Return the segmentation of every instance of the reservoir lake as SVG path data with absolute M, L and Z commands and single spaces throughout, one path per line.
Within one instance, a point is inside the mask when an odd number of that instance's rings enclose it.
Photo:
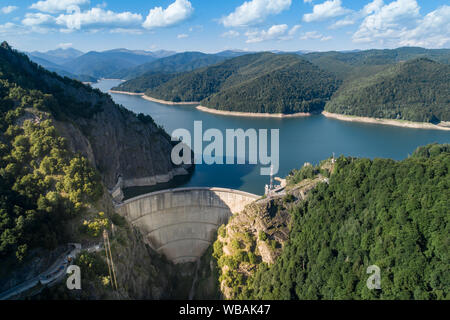
M 201 112 L 191 105 L 164 105 L 143 99 L 139 96 L 111 93 L 113 100 L 117 103 L 136 113 L 141 113 L 149 115 L 170 134 L 176 129 L 183 128 L 190 131 L 193 139 L 194 121 L 202 121 L 203 132 L 210 128 L 216 128 L 223 132 L 225 145 L 225 129 L 279 129 L 280 139 L 280 145 L 279 172 L 275 175 L 284 178 L 293 169 L 300 169 L 305 162 L 316 164 L 329 157 L 334 153 L 336 157 L 341 155 L 371 158 L 388 158 L 399 160 L 406 158 L 419 146 L 435 142 L 440 143 L 450 143 L 450 131 L 406 128 L 384 125 L 349 122 L 326 118 L 322 115 L 294 118 L 258 118 L 227 116 Z M 196 166 L 194 173 L 189 179 L 185 177 L 177 177 L 174 182 L 153 187 L 130 188 L 125 195 L 129 197 L 139 194 L 172 187 L 191 187 L 195 186 L 210 187 L 220 187 L 237 189 L 261 195 L 264 193 L 264 187 L 269 181 L 269 176 L 260 176 L 260 165 L 225 165 L 213 165 L 201 164 Z M 105 92 L 122 82 L 119 80 L 109 80 L 103 79 L 92 86 Z M 204 141 L 203 148 L 210 143 Z

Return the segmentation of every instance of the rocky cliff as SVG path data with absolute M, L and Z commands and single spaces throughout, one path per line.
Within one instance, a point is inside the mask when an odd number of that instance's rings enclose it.
M 82 244 L 82 249 L 75 262 L 82 270 L 82 291 L 70 292 L 66 287 L 64 281 L 49 290 L 35 284 L 29 291 L 21 291 L 21 297 L 100 299 L 105 298 L 136 299 L 187 298 L 192 286 L 192 282 L 196 268 L 195 264 L 176 266 L 169 262 L 145 245 L 138 231 L 116 214 L 111 195 L 105 190 L 113 188 L 120 180 L 122 186 L 145 185 L 166 181 L 177 174 L 187 173 L 187 168 L 173 166 L 170 157 L 172 143 L 167 133 L 156 125 L 150 116 L 137 115 L 114 103 L 110 96 L 77 81 L 61 77 L 44 69 L 33 63 L 24 55 L 12 49 L 4 42 L 0 47 L 0 196 L 0 234 L 4 240 L 6 234 L 26 234 L 20 227 L 24 223 L 12 224 L 8 222 L 32 217 L 33 213 L 47 219 L 51 222 L 33 221 L 33 228 L 26 229 L 27 237 L 37 238 L 32 242 L 28 238 L 12 237 L 15 246 L 29 245 L 29 251 L 23 253 L 19 261 L 15 254 L 16 247 L 0 254 L 0 294 L 47 272 L 53 264 L 61 263 L 68 243 Z M 102 230 L 107 231 L 111 240 L 111 249 L 117 275 L 118 290 L 112 290 L 103 244 Z M 14 212 L 9 208 L 16 204 L 24 206 L 23 215 L 17 218 L 22 211 L 18 205 Z M 31 178 L 19 185 L 23 177 Z M 19 199 L 14 192 L 23 194 Z M 52 241 L 45 241 L 50 234 Z M 90 251 L 93 246 L 100 250 Z M 90 163 L 76 153 L 87 158 Z
M 219 280 L 221 293 L 225 299 L 238 299 L 246 297 L 246 291 L 250 285 L 257 270 L 274 264 L 282 252 L 290 236 L 293 209 L 307 198 L 311 190 L 315 188 L 317 184 L 327 182 L 327 176 L 333 171 L 334 165 L 330 159 L 322 163 L 320 169 L 322 173 L 312 174 L 307 178 L 297 181 L 296 177 L 288 176 L 289 183 L 284 190 L 269 197 L 258 200 L 246 206 L 244 210 L 232 216 L 227 224 L 221 226 L 218 230 L 217 239 L 213 246 L 214 250 L 213 256 L 216 260 L 220 275 Z M 312 166 L 306 164 L 304 170 L 313 170 Z
M 110 96 L 77 81 L 60 77 L 56 73 L 52 73 L 31 62 L 28 57 L 13 50 L 4 42 L 1 48 L 1 54 L 8 70 L 8 79 L 27 89 L 38 90 L 48 95 L 48 99 L 43 101 L 42 107 L 49 111 L 56 120 L 56 126 L 60 134 L 67 139 L 71 150 L 80 153 L 88 158 L 93 165 L 101 172 L 105 185 L 111 189 L 117 184 L 118 178 L 122 177 L 123 187 L 151 185 L 161 182 L 168 182 L 174 175 L 187 174 L 187 167 L 177 167 L 172 164 L 170 157 L 170 153 L 172 146 L 169 135 L 155 123 L 150 116 L 138 115 L 114 103 Z

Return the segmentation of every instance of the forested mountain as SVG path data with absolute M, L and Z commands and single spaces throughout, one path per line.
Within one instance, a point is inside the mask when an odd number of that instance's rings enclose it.
M 65 49 L 59 48 L 60 49 L 51 50 L 44 52 L 34 51 L 29 53 L 30 56 L 41 58 L 56 64 L 59 65 L 66 63 L 84 54 L 83 52 L 73 48 L 69 48 Z
M 321 111 L 326 101 L 337 88 L 339 81 L 332 75 L 324 71 L 295 55 L 279 55 L 267 53 L 250 54 L 227 60 L 216 65 L 181 74 L 176 77 L 146 91 L 147 95 L 168 101 L 200 101 L 204 105 L 215 109 L 251 112 L 281 112 L 285 113 Z
M 75 74 L 86 74 L 98 78 L 105 77 L 109 77 L 114 73 L 123 69 L 135 67 L 141 64 L 158 59 L 151 52 L 141 51 L 133 51 L 122 49 L 114 49 L 116 50 L 111 50 L 100 52 L 91 51 L 68 62 L 63 64 L 62 65 L 65 69 Z
M 306 112 L 321 112 L 328 101 L 327 111 L 346 114 L 430 122 L 447 121 L 448 117 L 448 88 L 445 84 L 448 79 L 448 65 L 450 61 L 450 49 L 427 49 L 412 47 L 404 47 L 391 50 L 375 50 L 340 52 L 323 52 L 291 54 L 285 53 L 264 53 L 246 54 L 203 68 L 199 68 L 208 56 L 198 53 L 189 53 L 179 54 L 137 67 L 132 70 L 151 67 L 153 71 L 124 83 L 113 89 L 132 92 L 143 92 L 155 98 L 177 102 L 184 101 L 198 101 L 205 106 L 221 110 L 233 111 L 281 113 Z M 237 53 L 233 51 L 226 51 L 215 56 L 232 56 Z M 383 82 L 386 90 L 380 85 L 375 89 L 371 85 L 378 81 Z M 442 64 L 432 64 L 421 58 L 432 59 Z M 193 59 L 201 55 L 206 56 L 198 60 Z M 357 91 L 363 88 L 368 92 Z M 187 58 L 190 63 L 184 64 Z M 207 61 L 213 63 L 214 59 Z
M 124 79 L 130 79 L 139 78 L 138 82 L 145 81 L 145 77 L 148 76 L 152 77 L 156 73 L 165 74 L 191 71 L 195 69 L 215 64 L 224 60 L 227 58 L 226 56 L 206 54 L 199 52 L 183 52 L 159 59 L 153 62 L 145 63 L 133 68 L 122 70 L 112 74 L 110 77 Z M 133 86 L 131 82 L 128 86 Z M 132 90 L 136 92 L 138 90 Z
M 122 91 L 136 93 L 143 93 L 149 88 L 157 87 L 158 86 L 180 75 L 182 73 L 162 73 L 158 72 L 154 73 L 150 72 L 142 76 L 123 82 L 117 86 L 112 88 L 111 90 Z
M 407 120 L 421 122 L 428 122 L 437 123 L 441 121 L 450 121 L 450 66 L 432 61 L 426 58 L 418 58 L 397 64 L 374 75 L 347 82 L 338 90 L 327 104 L 325 110 L 330 112 L 348 115 Z
M 225 50 L 215 54 L 215 55 L 224 57 L 228 58 L 232 58 L 248 54 L 255 53 L 255 52 L 246 51 L 238 50 Z
M 304 54 L 302 57 L 325 70 L 333 72 L 341 79 L 352 79 L 371 75 L 383 70 L 397 63 L 421 57 L 425 57 L 441 63 L 450 64 L 450 49 L 426 49 L 418 47 L 402 47 L 395 49 L 382 49 L 384 50 L 374 49 L 361 51 L 339 52 L 334 51 L 326 52 L 316 52 Z
M 171 143 L 169 136 L 153 122 L 152 117 L 135 114 L 113 103 L 110 96 L 77 81 L 61 77 L 31 62 L 27 56 L 11 49 L 5 41 L 0 48 L 0 250 L 1 278 L 6 270 L 7 262 L 14 258 L 21 262 L 29 251 L 37 247 L 53 248 L 69 241 L 65 223 L 79 214 L 91 211 L 106 189 L 114 187 L 119 176 L 126 180 L 165 174 L 170 176 L 174 167 L 170 159 Z M 138 159 L 133 154 L 140 154 Z
M 40 65 L 46 69 L 50 71 L 55 72 L 59 75 L 63 77 L 66 77 L 84 82 L 96 82 L 97 78 L 91 76 L 85 75 L 76 75 L 66 70 L 61 66 L 57 64 L 39 57 L 29 54 L 28 55 L 30 59 L 30 60 Z
M 246 247 L 249 252 L 242 251 L 245 235 L 235 235 L 238 240 L 232 247 L 240 254 L 219 259 L 219 263 L 234 264 L 235 268 L 227 270 L 221 279 L 228 279 L 233 272 L 246 269 L 247 263 L 257 263 L 257 271 L 239 275 L 231 279 L 227 285 L 236 288 L 236 297 L 247 299 L 435 299 L 448 300 L 450 296 L 450 277 L 448 271 L 450 252 L 448 248 L 450 229 L 448 210 L 450 203 L 450 146 L 434 144 L 418 148 L 413 155 L 401 162 L 387 159 L 363 159 L 344 157 L 337 158 L 329 178 L 312 189 L 304 201 L 294 201 L 295 197 L 289 194 L 283 200 L 285 207 L 290 208 L 291 226 L 287 243 L 283 246 L 282 253 L 273 264 L 258 262 L 263 251 L 255 252 L 255 246 Z M 305 166 L 288 177 L 288 186 L 296 187 L 314 179 L 323 171 L 311 166 Z M 371 290 L 365 285 L 368 278 L 367 268 L 373 264 L 380 268 L 381 290 Z M 277 243 L 279 235 L 272 236 L 263 233 L 258 242 Z M 270 217 L 278 216 L 281 210 L 274 199 L 270 207 Z M 221 252 L 223 247 L 215 245 L 215 252 Z

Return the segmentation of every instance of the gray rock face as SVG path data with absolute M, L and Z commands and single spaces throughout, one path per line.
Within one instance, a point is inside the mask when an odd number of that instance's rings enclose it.
M 177 169 L 172 163 L 170 157 L 172 145 L 167 135 L 153 123 L 143 123 L 132 113 L 120 108 L 108 99 L 102 105 L 103 111 L 95 114 L 92 119 L 80 118 L 74 123 L 59 121 L 58 126 L 60 133 L 68 140 L 71 149 L 84 155 L 97 167 L 102 174 L 105 183 L 108 188 L 112 188 L 117 182 L 120 175 L 127 186 L 150 185 L 170 180 L 173 176 L 188 171 Z
M 167 182 L 175 175 L 188 173 L 184 168 L 176 168 L 172 163 L 170 157 L 172 146 L 169 136 L 152 121 L 151 117 L 143 117 L 139 118 L 132 112 L 114 103 L 110 96 L 79 82 L 66 78 L 62 78 L 53 73 L 48 72 L 32 63 L 23 55 L 11 50 L 7 44 L 3 43 L 0 47 L 4 59 L 15 69 L 21 71 L 17 75 L 19 83 L 26 88 L 37 89 L 44 93 L 50 93 L 55 98 L 49 105 L 59 133 L 66 138 L 72 151 L 80 153 L 88 158 L 91 162 L 101 173 L 106 186 L 111 189 L 118 182 L 118 177 L 122 176 L 125 186 L 144 185 L 151 185 L 160 182 Z M 26 79 L 23 84 L 21 79 Z

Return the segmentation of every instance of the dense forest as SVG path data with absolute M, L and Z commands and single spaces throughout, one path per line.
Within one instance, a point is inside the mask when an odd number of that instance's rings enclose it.
M 148 88 L 152 88 L 157 87 L 162 84 L 178 76 L 178 73 L 162 73 L 158 72 L 154 73 L 150 72 L 142 76 L 126 81 L 122 83 L 118 86 L 112 88 L 111 90 L 131 92 L 134 93 L 140 93 L 145 92 Z
M 159 59 L 155 61 L 142 64 L 134 68 L 121 70 L 111 75 L 110 77 L 130 80 L 131 79 L 151 76 L 154 74 L 168 74 L 192 71 L 196 69 L 215 64 L 226 60 L 226 57 L 218 55 L 201 53 L 202 52 L 183 52 Z M 151 87 L 150 85 L 142 91 L 142 92 Z
M 435 61 L 446 64 L 450 64 L 450 49 L 428 49 L 417 47 L 402 47 L 394 49 L 374 49 L 361 51 L 341 52 L 334 51 L 326 52 L 316 52 L 304 54 L 302 57 L 323 69 L 332 72 L 341 79 L 352 80 L 362 77 L 372 75 L 398 63 L 418 58 L 428 58 Z
M 64 222 L 86 209 L 89 204 L 96 201 L 104 193 L 98 172 L 88 163 L 87 159 L 70 151 L 65 139 L 57 135 L 51 116 L 53 114 L 59 117 L 75 114 L 82 116 L 91 116 L 96 108 L 82 110 L 74 103 L 70 103 L 56 90 L 54 95 L 33 88 L 46 86 L 36 78 L 28 78 L 15 64 L 26 65 L 28 58 L 10 50 L 5 42 L 0 49 L 0 260 L 14 256 L 20 261 L 25 257 L 29 250 L 37 247 L 52 248 L 64 239 Z M 32 72 L 42 72 L 44 76 L 52 75 L 40 69 L 35 65 L 29 64 Z M 79 84 L 76 80 L 60 79 L 68 83 Z M 59 98 L 66 104 L 64 110 L 60 103 Z
M 374 50 L 346 52 L 317 52 L 305 54 L 267 53 L 257 53 L 241 55 L 207 67 L 201 65 L 213 64 L 219 55 L 199 55 L 199 53 L 182 53 L 139 66 L 133 72 L 139 74 L 139 70 L 148 69 L 147 73 L 124 83 L 113 89 L 132 92 L 143 92 L 152 97 L 175 102 L 188 101 L 196 101 L 205 106 L 219 110 L 268 113 L 322 112 L 327 103 L 325 110 L 340 114 L 437 123 L 449 119 L 448 83 L 449 77 L 450 49 L 427 49 L 415 47 L 403 47 L 391 50 Z
M 418 58 L 395 65 L 372 76 L 346 82 L 326 105 L 325 110 L 330 112 L 349 115 L 416 121 L 438 123 L 442 121 L 450 121 L 450 66 L 432 61 L 426 58 Z
M 156 87 L 147 89 L 146 94 L 153 97 L 177 102 L 182 101 L 199 101 L 206 106 L 223 110 L 227 110 L 251 112 L 281 112 L 288 113 L 321 111 L 326 101 L 337 88 L 339 83 L 334 76 L 324 71 L 295 55 L 278 55 L 270 53 L 260 53 L 241 56 L 228 60 L 219 64 L 182 74 Z
M 327 183 L 321 183 L 312 190 L 307 200 L 293 207 L 291 211 L 293 221 L 288 242 L 285 246 L 281 255 L 273 265 L 262 264 L 241 293 L 240 298 L 264 299 L 450 299 L 450 277 L 448 270 L 450 259 L 449 244 L 450 224 L 448 212 L 450 205 L 450 145 L 431 145 L 419 148 L 408 158 L 399 162 L 387 159 L 364 159 L 341 157 L 336 160 L 334 170 Z M 369 276 L 366 272 L 369 265 L 377 265 L 381 270 L 381 290 L 369 290 L 365 284 Z M 293 174 L 291 184 L 319 173 L 311 169 L 306 172 L 298 171 Z
M 113 163 L 110 150 L 98 150 L 98 146 L 105 146 L 104 130 L 108 130 L 108 121 L 129 139 L 131 134 L 138 134 L 141 139 L 133 138 L 137 144 L 145 146 L 152 158 L 156 157 L 151 149 L 160 150 L 157 163 L 163 170 L 169 156 L 171 144 L 168 135 L 162 129 L 157 127 L 150 116 L 137 115 L 113 103 L 108 95 L 74 80 L 61 77 L 31 62 L 27 56 L 12 49 L 4 41 L 0 47 L 0 258 L 1 262 L 16 260 L 21 261 L 31 249 L 38 247 L 51 249 L 67 240 L 65 230 L 66 222 L 92 209 L 103 193 L 107 175 L 111 175 L 113 184 L 116 180 L 116 172 L 109 169 L 107 165 Z M 92 149 L 89 160 L 78 152 L 84 152 L 82 145 L 74 148 L 74 139 L 88 140 Z M 108 144 L 115 152 L 124 144 L 111 140 L 120 138 L 115 131 L 109 131 Z M 144 158 L 150 156 L 142 151 L 142 158 L 148 170 L 155 170 L 154 165 Z M 146 139 L 146 129 L 149 133 L 150 147 Z M 128 159 L 118 158 L 125 166 Z M 103 121 L 101 127 L 96 122 L 99 117 Z M 60 133 L 69 130 L 64 139 Z M 99 126 L 100 134 L 94 131 Z M 118 165 L 112 164 L 115 171 Z M 108 112 L 102 112 L 107 108 Z
M 319 69 L 306 61 L 299 61 L 297 64 L 278 69 L 264 74 L 252 80 L 244 82 L 238 85 L 234 85 L 230 87 L 213 94 L 202 101 L 202 105 L 220 110 L 265 113 L 279 113 L 288 114 L 298 112 L 320 113 L 323 109 L 325 103 L 331 96 L 337 88 L 339 83 L 333 76 Z

